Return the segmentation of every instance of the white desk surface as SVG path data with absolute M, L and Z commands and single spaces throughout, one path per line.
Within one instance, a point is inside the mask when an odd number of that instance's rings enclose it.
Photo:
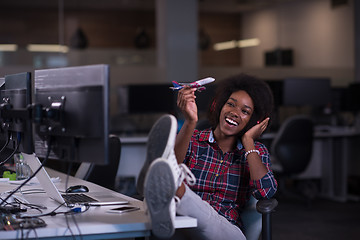
M 102 239 L 125 238 L 131 238 L 145 236 L 149 236 L 151 228 L 148 217 L 144 211 L 143 202 L 129 197 L 119 193 L 112 192 L 122 198 L 128 199 L 131 205 L 138 206 L 141 210 L 121 214 L 113 213 L 106 213 L 107 210 L 117 206 L 111 206 L 91 207 L 88 211 L 78 214 L 65 216 L 61 214 L 54 216 L 40 217 L 46 222 L 47 226 L 43 228 L 37 228 L 34 230 L 23 230 L 24 238 L 47 239 L 60 238 L 58 239 L 71 238 L 72 234 L 77 235 L 81 235 L 81 239 Z M 42 213 L 50 212 L 60 204 L 47 197 L 46 193 L 28 194 L 17 193 L 16 195 L 24 198 L 31 203 L 41 204 L 47 207 Z M 68 177 L 68 186 L 73 185 L 82 184 L 88 187 L 90 192 L 104 191 L 105 192 L 112 191 L 95 184 L 79 179 L 72 177 Z M 175 226 L 177 228 L 195 227 L 197 223 L 196 219 L 184 216 L 176 217 Z M 66 175 L 48 168 L 47 171 L 51 177 L 61 177 L 61 182 L 55 184 L 60 191 L 64 191 L 66 183 Z M 21 239 L 22 233 L 20 229 L 13 231 L 0 231 L 0 239 Z M 0 182 L 0 193 L 14 189 L 18 186 L 7 182 Z M 32 185 L 22 188 L 22 190 L 29 189 L 40 189 L 41 185 Z M 39 214 L 38 210 L 28 210 L 27 214 Z M 68 211 L 67 207 L 61 207 L 56 211 Z

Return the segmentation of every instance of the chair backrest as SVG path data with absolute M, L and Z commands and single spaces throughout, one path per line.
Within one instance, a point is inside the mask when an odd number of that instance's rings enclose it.
M 262 214 L 259 213 L 256 208 L 256 203 L 259 201 L 252 196 L 250 196 L 250 198 L 246 204 L 246 205 L 242 213 L 241 212 L 241 216 L 244 226 L 244 236 L 245 234 L 247 240 L 258 240 L 262 230 Z
M 282 124 L 271 146 L 271 153 L 275 158 L 281 165 L 283 170 L 281 171 L 285 174 L 297 174 L 303 172 L 306 168 L 311 159 L 313 144 L 313 121 L 307 116 L 302 115 L 298 115 L 289 118 Z
M 92 182 L 109 189 L 115 190 L 115 181 L 118 170 L 120 160 L 121 150 L 121 142 L 119 137 L 114 135 L 109 135 L 109 164 L 103 166 L 85 163 L 82 163 L 78 169 L 74 177 L 78 177 L 88 181 Z

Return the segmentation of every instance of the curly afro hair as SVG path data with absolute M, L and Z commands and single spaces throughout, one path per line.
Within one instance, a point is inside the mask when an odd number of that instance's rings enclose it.
M 239 136 L 241 136 L 249 129 L 253 126 L 259 121 L 271 116 L 273 109 L 274 101 L 272 92 L 270 88 L 267 83 L 255 77 L 243 73 L 228 78 L 218 83 L 217 89 L 211 105 L 208 112 L 208 118 L 212 128 L 215 129 L 219 122 L 220 113 L 224 105 L 228 100 L 232 93 L 242 90 L 246 91 L 249 95 L 253 101 L 254 105 L 254 110 L 250 120 L 246 127 L 240 132 Z

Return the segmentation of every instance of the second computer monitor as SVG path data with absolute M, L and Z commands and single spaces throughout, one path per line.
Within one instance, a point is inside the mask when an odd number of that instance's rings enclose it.
M 285 78 L 283 85 L 283 105 L 288 106 L 302 106 L 321 107 L 325 106 L 331 102 L 331 83 L 330 78 L 319 78 L 315 77 L 311 78 L 307 78 Z
M 66 161 L 81 162 L 88 162 L 103 165 L 108 163 L 109 147 L 109 65 L 88 65 L 90 66 L 71 67 L 40 70 L 35 70 L 34 82 L 35 92 L 33 118 L 35 129 L 34 144 L 35 152 L 38 157 L 45 157 L 48 150 L 49 144 L 51 144 L 50 158 Z

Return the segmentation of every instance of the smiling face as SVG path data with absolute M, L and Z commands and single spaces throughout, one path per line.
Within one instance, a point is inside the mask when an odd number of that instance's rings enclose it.
M 240 90 L 231 94 L 229 98 L 222 108 L 220 115 L 219 123 L 215 130 L 215 133 L 220 134 L 224 136 L 237 136 L 244 128 L 250 120 L 254 110 L 254 105 L 252 100 L 248 93 L 242 90 Z

